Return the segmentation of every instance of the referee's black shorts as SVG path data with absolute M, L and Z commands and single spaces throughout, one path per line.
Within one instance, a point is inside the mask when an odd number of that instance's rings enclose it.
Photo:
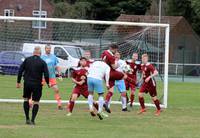
M 30 99 L 32 96 L 32 100 L 35 101 L 40 101 L 40 99 L 42 95 L 42 85 L 40 84 L 24 83 L 23 97 L 26 98 Z

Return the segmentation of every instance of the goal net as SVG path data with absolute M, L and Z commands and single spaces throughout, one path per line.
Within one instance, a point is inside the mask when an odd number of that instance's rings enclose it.
M 4 82 L 1 87 L 5 92 L 0 101 L 5 102 L 17 102 L 20 96 L 14 92 L 17 90 L 12 86 L 16 79 L 16 76 L 19 66 L 26 56 L 30 55 L 34 46 L 38 45 L 42 47 L 48 43 L 54 46 L 53 52 L 62 62 L 61 66 L 63 73 L 66 73 L 69 67 L 75 66 L 75 61 L 83 55 L 84 50 L 90 50 L 93 59 L 99 58 L 103 50 L 107 49 L 110 44 L 115 43 L 119 45 L 119 52 L 121 53 L 122 59 L 126 60 L 130 59 L 133 53 L 136 52 L 139 54 L 139 60 L 141 60 L 141 54 L 146 53 L 150 55 L 149 61 L 156 66 L 160 74 L 156 77 L 157 83 L 158 96 L 162 103 L 162 107 L 167 107 L 168 81 L 169 33 L 169 24 L 141 23 L 131 22 L 109 21 L 79 20 L 73 19 L 44 18 L 24 17 L 10 17 L 0 16 L 0 52 L 1 50 L 0 59 L 0 73 L 4 75 L 0 75 L 1 82 Z M 60 88 L 62 92 L 63 98 L 61 99 L 68 99 L 66 95 L 71 93 L 72 84 L 69 80 L 67 84 L 60 84 Z M 45 96 L 42 102 L 52 103 L 56 101 L 51 101 L 52 97 Z M 147 106 L 153 106 L 152 102 L 148 96 L 146 100 L 148 102 Z M 119 103 L 118 98 L 114 98 L 114 103 Z M 87 101 L 79 101 L 79 103 L 84 103 Z M 137 89 L 135 93 L 139 93 Z M 138 104 L 136 99 L 136 105 Z

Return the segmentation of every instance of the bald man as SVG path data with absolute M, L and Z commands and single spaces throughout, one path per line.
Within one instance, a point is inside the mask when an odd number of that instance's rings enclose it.
M 21 65 L 18 74 L 16 87 L 19 88 L 21 87 L 21 79 L 23 74 L 24 80 L 23 95 L 24 101 L 23 106 L 26 119 L 26 124 L 36 125 L 35 124 L 35 120 L 37 113 L 39 109 L 39 102 L 42 95 L 42 84 L 41 84 L 43 76 L 44 75 L 46 82 L 48 85 L 49 87 L 49 75 L 47 65 L 40 57 L 41 53 L 41 51 L 40 47 L 35 47 L 34 49 L 33 56 L 26 58 L 24 62 Z M 33 102 L 32 113 L 32 117 L 30 121 L 29 114 L 29 102 L 28 102 L 31 97 L 32 97 Z

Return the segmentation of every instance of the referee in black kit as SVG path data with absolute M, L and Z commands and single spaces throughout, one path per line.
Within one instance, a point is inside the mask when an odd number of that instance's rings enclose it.
M 41 48 L 39 47 L 35 47 L 33 54 L 34 55 L 25 59 L 25 60 L 20 67 L 18 74 L 16 87 L 19 88 L 21 87 L 21 84 L 20 84 L 22 76 L 22 74 L 24 78 L 24 82 L 23 95 L 24 101 L 23 105 L 24 111 L 26 118 L 26 124 L 36 125 L 35 124 L 35 118 L 39 109 L 39 102 L 42 95 L 42 84 L 41 84 L 43 76 L 44 75 L 46 82 L 48 85 L 49 87 L 49 75 L 47 65 L 40 57 L 41 53 Z M 33 102 L 32 115 L 32 117 L 30 121 L 29 114 L 29 99 L 32 97 Z

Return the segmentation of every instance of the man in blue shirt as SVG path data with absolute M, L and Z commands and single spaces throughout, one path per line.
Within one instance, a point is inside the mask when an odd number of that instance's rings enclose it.
M 48 68 L 49 74 L 49 79 L 50 87 L 54 90 L 55 94 L 54 97 L 55 95 L 55 100 L 57 101 L 58 109 L 61 110 L 62 110 L 62 106 L 61 99 L 59 92 L 59 90 L 56 80 L 56 70 L 58 73 L 59 77 L 61 77 L 60 67 L 58 65 L 58 60 L 56 56 L 52 54 L 51 53 L 51 47 L 50 45 L 46 45 L 45 48 L 45 54 L 40 57 L 46 62 Z

